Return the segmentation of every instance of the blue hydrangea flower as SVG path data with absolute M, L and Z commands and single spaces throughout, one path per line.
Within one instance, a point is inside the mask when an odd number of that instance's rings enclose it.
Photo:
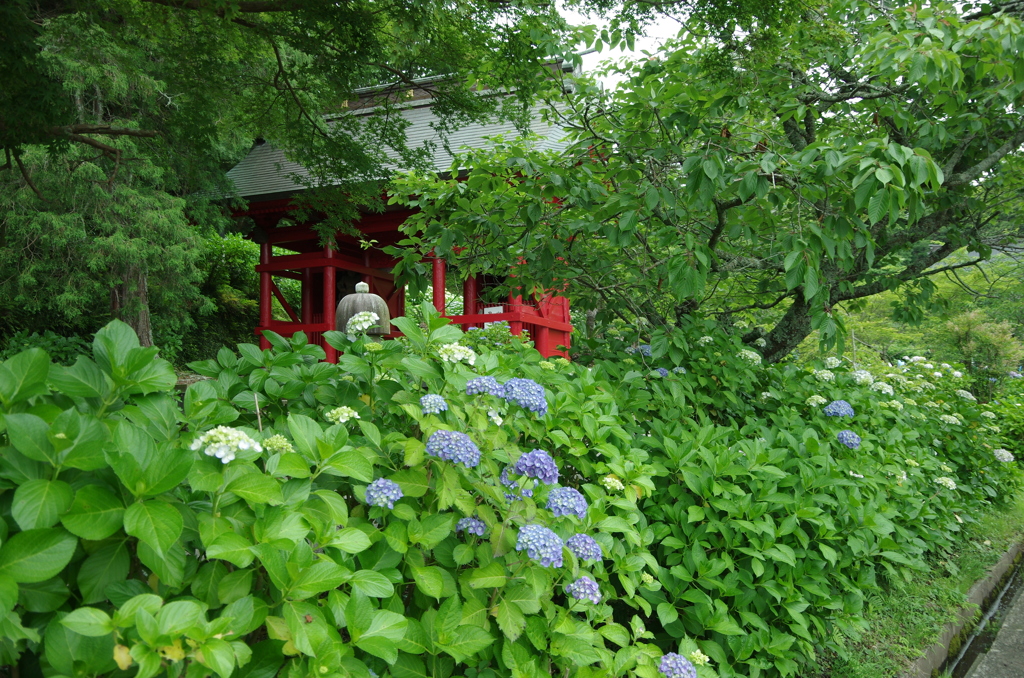
M 517 482 L 510 479 L 510 470 L 512 467 L 506 466 L 503 470 L 500 476 L 500 481 L 504 486 L 513 491 L 505 493 L 505 497 L 509 502 L 513 501 L 520 500 L 524 497 L 532 497 L 533 493 L 533 489 L 537 484 L 536 480 L 532 480 L 532 485 L 527 485 L 520 488 Z
M 486 531 L 486 524 L 478 518 L 474 517 L 466 517 L 459 520 L 456 525 L 456 532 L 460 532 L 464 531 L 468 534 L 473 534 L 482 537 Z
M 461 463 L 470 468 L 479 465 L 481 455 L 480 451 L 473 441 L 465 434 L 457 431 L 439 430 L 430 436 L 426 445 L 426 452 L 431 456 L 435 456 L 454 463 Z
M 681 655 L 674 653 L 668 653 L 663 656 L 659 666 L 659 672 L 668 678 L 696 678 L 697 674 L 696 669 L 690 661 Z
M 822 409 L 825 415 L 832 417 L 852 417 L 856 415 L 850 403 L 844 400 L 834 400 Z
M 638 348 L 640 354 L 645 357 L 652 357 L 652 349 L 651 345 L 645 344 L 641 344 Z
M 516 545 L 516 551 L 526 550 L 528 557 L 539 562 L 544 567 L 563 567 L 563 542 L 553 531 L 540 525 L 530 524 L 522 527 L 519 532 Z
M 599 603 L 601 599 L 599 585 L 591 578 L 583 576 L 565 587 L 566 593 L 572 597 L 579 600 L 589 600 L 595 604 Z
M 448 405 L 442 396 L 435 394 L 428 394 L 421 397 L 420 402 L 424 414 L 437 414 L 448 409 Z
M 505 387 L 499 383 L 493 376 L 483 376 L 471 379 L 467 382 L 466 389 L 466 395 L 472 395 L 487 394 L 501 397 L 505 397 Z
M 601 561 L 603 557 L 600 545 L 592 538 L 589 535 L 578 533 L 570 537 L 566 542 L 567 548 L 578 558 L 584 561 Z
M 686 368 L 682 366 L 675 366 L 672 371 L 675 373 L 680 374 L 686 374 L 687 372 Z
M 656 368 L 655 372 L 656 372 L 662 377 L 666 377 L 669 375 L 669 371 L 665 368 L 659 367 L 660 368 Z
M 507 401 L 543 416 L 547 413 L 548 406 L 546 401 L 544 388 L 539 384 L 531 379 L 519 378 L 512 378 L 504 384 L 504 392 L 503 396 Z
M 549 454 L 545 450 L 535 449 L 522 455 L 512 467 L 512 471 L 520 475 L 535 478 L 546 484 L 553 484 L 558 481 L 559 473 L 557 466 Z
M 547 508 L 557 517 L 568 515 L 576 515 L 581 519 L 585 518 L 588 506 L 587 502 L 583 495 L 576 489 L 568 487 L 557 487 L 550 492 L 548 496 Z
M 842 430 L 837 435 L 837 440 L 842 444 L 851 449 L 857 449 L 860 445 L 861 439 L 857 434 L 850 430 Z
M 393 510 L 395 502 L 404 496 L 402 490 L 396 482 L 385 478 L 381 478 L 370 483 L 366 490 L 365 497 L 366 501 L 370 506 L 385 507 Z

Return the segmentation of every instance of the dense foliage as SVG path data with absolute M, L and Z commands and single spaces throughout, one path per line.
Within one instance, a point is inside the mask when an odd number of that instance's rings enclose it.
M 272 335 L 268 351 L 246 343 L 192 367 L 211 378 L 191 385 L 180 400 L 171 394 L 174 372 L 124 324 L 112 323 L 97 334 L 91 355 L 69 367 L 55 366 L 39 348 L 26 351 L 0 365 L 0 474 L 3 484 L 0 559 L 3 663 L 17 662 L 23 674 L 178 676 L 350 676 L 357 677 L 610 675 L 685 676 L 692 661 L 700 676 L 792 676 L 824 646 L 838 647 L 857 630 L 864 594 L 955 540 L 962 523 L 1012 492 L 1021 478 L 1016 463 L 998 460 L 999 424 L 960 386 L 952 368 L 917 362 L 875 378 L 846 368 L 836 359 L 818 369 L 768 367 L 736 337 L 699 321 L 677 332 L 656 332 L 651 345 L 612 341 L 590 366 L 542 358 L 518 342 L 478 353 L 460 344 L 462 333 L 427 308 L 425 329 L 399 318 L 405 341 L 378 343 L 333 332 L 327 339 L 344 352 L 337 365 L 322 362 L 322 348 Z
M 468 176 L 421 174 L 400 179 L 394 200 L 423 210 L 407 227 L 415 247 L 405 264 L 420 275 L 422 252 L 459 246 L 458 264 L 473 271 L 519 267 L 516 282 L 546 289 L 567 284 L 574 301 L 607 317 L 644 318 L 656 325 L 672 325 L 697 308 L 724 315 L 766 309 L 781 311 L 766 334 L 765 357 L 774 362 L 786 356 L 814 329 L 829 346 L 845 338 L 836 305 L 897 289 L 910 307 L 927 301 L 932 289 L 929 275 L 966 268 L 1017 236 L 1020 223 L 1003 216 L 1019 210 L 1019 155 L 1024 138 L 1017 102 L 1024 88 L 1024 74 L 1018 58 L 1024 39 L 1018 2 L 984 5 L 926 2 L 902 7 L 838 0 L 807 5 L 802 21 L 769 30 L 706 32 L 686 28 L 649 59 L 613 65 L 608 70 L 627 81 L 611 91 L 581 79 L 572 94 L 554 102 L 552 118 L 570 130 L 569 144 L 559 152 L 512 140 L 460 157 L 452 167 L 469 168 Z M 965 261 L 943 262 L 963 246 L 973 255 Z

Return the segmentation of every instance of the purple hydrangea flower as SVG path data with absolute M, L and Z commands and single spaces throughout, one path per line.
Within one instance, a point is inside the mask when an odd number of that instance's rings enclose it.
M 591 537 L 585 534 L 578 533 L 570 537 L 566 542 L 567 548 L 578 558 L 585 561 L 601 561 L 603 557 L 600 545 Z
M 850 403 L 844 400 L 834 400 L 822 409 L 825 415 L 832 417 L 851 417 L 856 416 Z
M 534 488 L 538 482 L 534 480 L 531 485 L 524 486 L 520 489 L 516 481 L 510 480 L 510 471 L 511 467 L 506 466 L 503 470 L 500 476 L 500 482 L 506 487 L 514 491 L 505 493 L 505 498 L 509 501 L 521 500 L 524 496 L 528 497 L 532 497 Z
M 486 531 L 486 525 L 483 521 L 476 517 L 466 517 L 459 520 L 456 525 L 456 532 L 464 531 L 469 534 L 473 534 L 482 537 Z
M 842 444 L 851 449 L 857 449 L 860 445 L 861 439 L 857 434 L 850 430 L 842 430 L 837 435 L 837 440 Z
M 545 450 L 535 449 L 522 455 L 512 467 L 512 471 L 520 475 L 535 478 L 546 484 L 553 484 L 558 481 L 559 473 L 557 466 L 549 454 Z
M 691 662 L 683 656 L 676 653 L 666 653 L 659 664 L 659 672 L 668 678 L 696 678 L 697 674 L 695 668 Z
M 428 394 L 421 397 L 420 402 L 424 414 L 437 414 L 448 409 L 448 405 L 442 396 L 435 394 Z
M 565 587 L 566 593 L 572 597 L 579 600 L 589 600 L 596 604 L 600 602 L 601 598 L 599 586 L 593 579 L 583 576 Z
M 404 496 L 402 490 L 396 482 L 384 478 L 380 478 L 369 484 L 366 490 L 365 497 L 366 501 L 370 506 L 385 507 L 393 510 L 395 502 Z
M 563 563 L 563 542 L 553 531 L 540 525 L 530 524 L 522 527 L 519 532 L 516 545 L 516 551 L 526 550 L 528 557 L 539 562 L 544 567 L 561 567 Z
M 466 389 L 466 395 L 472 395 L 487 394 L 501 397 L 505 397 L 505 387 L 497 382 L 495 378 L 491 376 L 484 376 L 471 379 L 467 382 Z
M 454 463 L 461 463 L 470 468 L 477 466 L 480 461 L 481 454 L 479 449 L 471 439 L 465 434 L 457 431 L 439 430 L 430 436 L 426 445 L 426 452 L 431 456 L 435 456 Z
M 661 367 L 657 368 L 656 367 L 655 373 L 656 372 L 662 377 L 666 377 L 669 375 L 669 371 L 665 368 Z
M 549 492 L 548 499 L 547 508 L 552 511 L 555 516 L 575 515 L 581 519 L 585 518 L 588 506 L 587 502 L 583 495 L 576 489 L 568 487 L 558 487 Z
M 651 345 L 647 344 L 639 345 L 638 350 L 641 355 L 645 357 L 652 357 L 652 349 Z
M 531 379 L 519 378 L 513 378 L 505 383 L 503 396 L 507 401 L 543 416 L 547 413 L 548 406 L 546 401 L 544 388 L 539 384 Z

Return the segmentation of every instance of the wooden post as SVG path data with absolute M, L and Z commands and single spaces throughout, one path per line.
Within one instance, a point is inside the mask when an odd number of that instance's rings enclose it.
M 478 282 L 476 276 L 469 276 L 465 281 L 463 287 L 463 315 L 470 315 L 475 314 L 477 309 L 478 289 Z M 463 325 L 463 331 L 469 329 L 470 325 Z
M 312 323 L 313 312 L 312 305 L 312 272 L 310 268 L 302 268 L 301 293 L 301 319 L 304 324 Z
M 323 314 L 324 322 L 329 330 L 334 330 L 336 321 L 336 270 L 330 261 L 324 268 L 324 286 L 323 290 L 324 304 Z M 324 342 L 324 347 L 326 354 L 326 360 L 333 363 L 337 363 L 337 349 Z M 331 246 L 326 246 L 324 254 L 327 259 L 333 259 L 334 252 Z
M 445 314 L 446 299 L 445 295 L 446 279 L 446 263 L 442 258 L 434 257 L 432 260 L 432 278 L 433 304 L 436 310 L 441 314 Z
M 272 280 L 270 271 L 261 271 L 260 276 L 260 324 L 263 328 L 268 329 L 272 318 Z M 265 265 L 271 263 L 272 251 L 271 243 L 265 242 L 261 244 L 260 263 Z M 259 342 L 262 349 L 270 348 L 270 343 L 261 332 Z

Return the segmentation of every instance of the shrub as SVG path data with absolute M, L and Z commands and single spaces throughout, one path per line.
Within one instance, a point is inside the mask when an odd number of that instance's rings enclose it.
M 190 385 L 180 402 L 170 395 L 174 373 L 123 324 L 114 322 L 96 335 L 91 357 L 62 368 L 33 348 L 0 366 L 0 475 L 7 488 L 0 552 L 0 603 L 8 617 L 0 634 L 2 660 L 53 675 L 103 675 L 132 670 L 139 678 L 300 676 L 478 678 L 561 675 L 577 677 L 687 675 L 692 661 L 699 677 L 793 675 L 821 645 L 837 645 L 837 630 L 855 633 L 864 592 L 875 588 L 879 571 L 895 576 L 956 536 L 961 520 L 1016 485 L 1016 470 L 980 447 L 996 440 L 969 399 L 949 400 L 935 409 L 958 423 L 943 423 L 924 406 L 873 390 L 839 367 L 828 383 L 801 367 L 767 368 L 737 340 L 699 323 L 674 333 L 657 333 L 646 348 L 584 367 L 513 347 L 479 353 L 460 344 L 463 334 L 425 307 L 426 327 L 396 318 L 406 341 L 380 343 L 329 332 L 325 338 L 343 353 L 337 365 L 321 362 L 323 349 L 268 333 L 271 350 L 245 344 L 190 367 L 211 379 Z M 847 402 L 854 416 L 830 417 L 805 401 L 812 395 Z M 862 438 L 856 451 L 835 441 L 842 428 Z
M 74 362 L 79 355 L 88 354 L 89 350 L 89 343 L 87 339 L 77 335 L 63 336 L 48 330 L 41 333 L 22 330 L 11 335 L 7 340 L 4 347 L 0 352 L 0 360 L 4 360 L 30 348 L 39 348 L 45 351 L 54 362 L 63 365 L 68 365 Z

